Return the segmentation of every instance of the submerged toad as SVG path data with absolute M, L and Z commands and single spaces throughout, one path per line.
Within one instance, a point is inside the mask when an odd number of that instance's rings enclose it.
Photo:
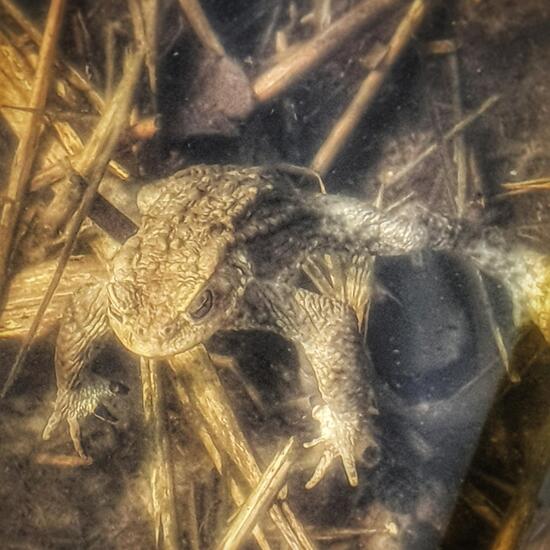
M 77 293 L 69 304 L 58 335 L 56 348 L 57 402 L 43 435 L 46 439 L 63 418 L 67 419 L 76 451 L 85 458 L 79 435 L 79 418 L 95 412 L 102 399 L 120 391 L 119 385 L 98 378 L 86 368 L 96 343 L 112 330 L 125 347 L 142 356 L 159 358 L 177 354 L 209 339 L 216 331 L 258 329 L 278 332 L 298 348 L 302 368 L 315 382 L 309 389 L 313 416 L 320 424 L 319 437 L 308 445 L 323 445 L 323 456 L 307 487 L 317 484 L 333 460 L 340 456 L 350 485 L 357 485 L 356 458 L 367 448 L 376 446 L 369 417 L 377 411 L 367 375 L 363 343 L 356 317 L 345 296 L 340 299 L 312 291 L 304 281 L 304 265 L 314 254 L 337 254 L 341 259 L 403 254 L 426 247 L 453 248 L 458 228 L 445 218 L 411 205 L 385 213 L 358 200 L 296 190 L 284 172 L 271 169 L 224 166 L 194 166 L 142 189 L 137 202 L 142 215 L 141 228 L 121 248 L 113 263 L 111 281 L 106 285 L 89 286 Z

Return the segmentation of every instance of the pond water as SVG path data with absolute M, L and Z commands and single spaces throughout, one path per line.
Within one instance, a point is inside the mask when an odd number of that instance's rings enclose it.
M 9 265 L 1 281 L 0 376 L 6 394 L 0 402 L 0 547 L 9 549 L 292 548 L 429 550 L 438 548 L 531 549 L 549 548 L 550 376 L 550 304 L 548 67 L 550 7 L 542 0 L 433 3 L 421 0 L 225 0 L 40 2 L 0 0 L 0 168 L 3 195 L 0 259 Z M 48 65 L 46 27 L 55 61 Z M 35 79 L 37 63 L 50 78 Z M 35 89 L 45 86 L 44 103 Z

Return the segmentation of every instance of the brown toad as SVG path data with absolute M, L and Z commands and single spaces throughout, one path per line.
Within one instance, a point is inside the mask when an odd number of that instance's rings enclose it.
M 314 255 L 333 253 L 344 259 L 403 254 L 426 247 L 447 249 L 453 245 L 457 228 L 443 217 L 411 206 L 386 213 L 357 200 L 297 190 L 284 172 L 272 169 L 225 166 L 194 166 L 142 189 L 137 202 L 142 215 L 141 228 L 121 248 L 113 262 L 111 281 L 106 285 L 89 286 L 75 295 L 68 307 L 58 335 L 56 350 L 57 402 L 43 435 L 47 438 L 62 419 L 67 418 L 76 451 L 85 458 L 79 435 L 79 419 L 94 412 L 104 398 L 120 390 L 119 386 L 99 378 L 85 368 L 96 343 L 112 330 L 125 347 L 142 356 L 159 358 L 177 354 L 205 342 L 218 331 L 258 329 L 277 332 L 292 342 L 300 353 L 302 369 L 314 383 L 308 388 L 313 417 L 320 422 L 320 436 L 308 445 L 322 445 L 323 455 L 307 487 L 315 486 L 336 456 L 341 458 L 350 485 L 358 484 L 355 460 L 367 447 L 376 448 L 369 418 L 376 411 L 365 368 L 366 360 L 356 317 L 346 300 L 314 292 L 304 282 L 304 263 Z

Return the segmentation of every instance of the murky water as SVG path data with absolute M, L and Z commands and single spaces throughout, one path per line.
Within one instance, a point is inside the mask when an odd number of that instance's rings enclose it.
M 0 407 L 0 548 L 56 548 L 295 548 L 428 550 L 438 548 L 536 549 L 548 547 L 549 380 L 550 294 L 547 123 L 550 10 L 544 1 L 457 2 L 452 8 L 389 0 L 350 1 L 160 2 L 137 2 L 23 3 L 0 2 L 0 160 L 4 197 L 1 254 L 9 260 L 0 319 L 1 383 L 5 382 L 23 347 L 29 348 Z M 46 107 L 31 99 L 42 31 L 58 17 L 61 22 Z M 211 171 L 180 174 L 163 187 L 156 182 L 193 165 L 261 166 L 258 172 L 213 176 Z M 28 117 L 44 109 L 43 130 L 27 150 L 28 175 L 12 162 L 18 147 L 33 142 Z M 64 273 L 35 332 L 30 328 L 57 270 Z M 304 487 L 319 464 L 329 458 L 314 488 Z M 97 198 L 89 193 L 109 159 Z M 42 436 L 55 409 L 61 422 Z

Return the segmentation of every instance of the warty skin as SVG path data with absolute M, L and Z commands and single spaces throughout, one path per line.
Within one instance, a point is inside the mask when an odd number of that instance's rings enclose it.
M 79 420 L 93 412 L 103 398 L 116 394 L 121 388 L 103 382 L 87 369 L 97 343 L 113 332 L 127 349 L 142 356 L 160 358 L 180 353 L 206 341 L 218 331 L 259 329 L 277 332 L 297 346 L 302 366 L 315 380 L 312 415 L 319 423 L 319 436 L 310 444 L 321 446 L 322 457 L 307 487 L 316 485 L 336 458 L 341 459 L 349 484 L 358 485 L 356 462 L 365 449 L 377 447 L 370 417 L 376 413 L 375 397 L 369 384 L 363 341 L 354 312 L 346 302 L 310 290 L 302 284 L 304 262 L 315 255 L 336 254 L 341 258 L 407 254 L 423 249 L 456 250 L 463 233 L 461 224 L 413 204 L 385 212 L 358 200 L 298 190 L 280 170 L 252 167 L 194 166 L 143 188 L 137 201 L 142 217 L 139 231 L 124 244 L 113 261 L 110 283 L 84 288 L 73 297 L 62 321 L 56 346 L 57 401 L 43 436 L 47 438 L 63 418 L 67 419 L 76 451 L 85 458 L 79 435 Z

